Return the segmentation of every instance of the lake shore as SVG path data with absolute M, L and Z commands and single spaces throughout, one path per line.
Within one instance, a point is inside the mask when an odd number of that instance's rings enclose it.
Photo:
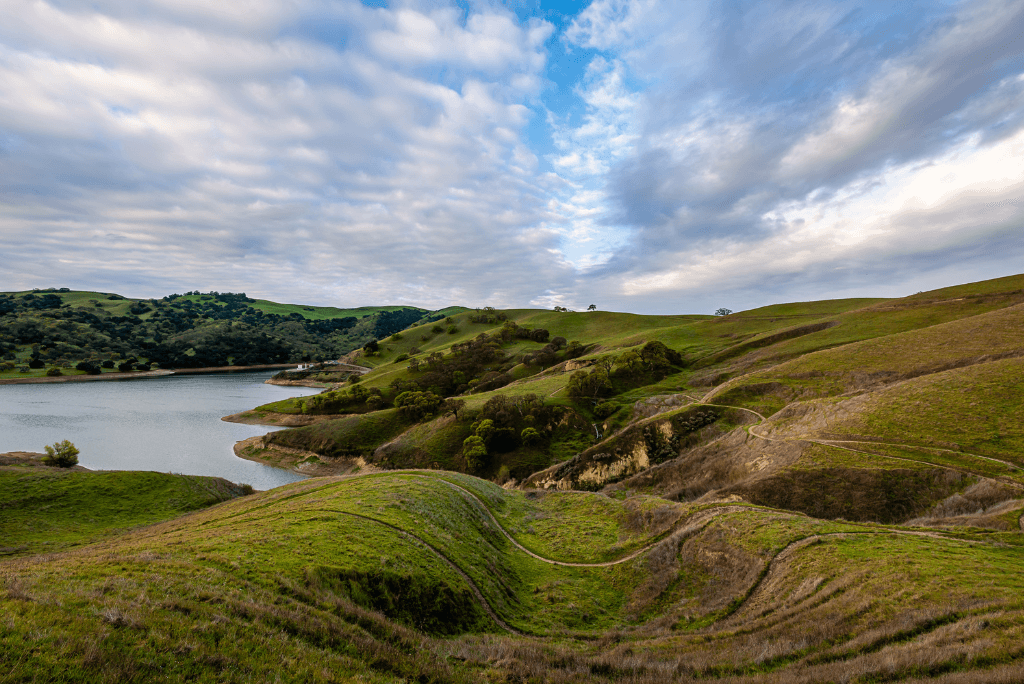
M 237 457 L 269 466 L 286 470 L 309 477 L 336 476 L 377 472 L 383 472 L 380 468 L 367 464 L 362 457 L 352 458 L 348 457 L 330 458 L 311 452 L 267 443 L 265 435 L 241 440 L 234 445 L 234 452 Z
M 338 415 L 316 415 L 292 414 L 269 412 L 258 412 L 254 410 L 249 410 L 222 417 L 222 421 L 241 424 L 277 427 L 302 427 L 342 417 L 348 414 Z
M 233 366 L 169 369 L 161 369 L 149 371 L 141 371 L 106 373 L 102 373 L 98 375 L 65 375 L 53 377 L 15 378 L 0 379 L 0 385 L 57 383 L 114 380 L 122 380 L 141 379 L 174 375 L 190 375 L 214 373 L 239 372 L 252 372 L 256 371 L 295 368 L 297 363 L 245 366 Z

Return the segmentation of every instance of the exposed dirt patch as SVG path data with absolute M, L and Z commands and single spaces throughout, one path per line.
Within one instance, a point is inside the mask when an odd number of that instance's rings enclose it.
M 269 443 L 263 435 L 242 440 L 234 445 L 234 453 L 240 458 L 257 462 L 274 467 L 286 469 L 311 477 L 336 476 L 357 473 L 377 472 L 379 469 L 359 458 L 331 458 L 312 452 Z
M 303 427 L 344 417 L 348 414 L 330 415 L 318 415 L 288 414 L 269 412 L 247 411 L 223 417 L 223 421 L 243 424 L 288 427 Z
M 673 500 L 692 501 L 700 499 L 715 500 L 731 496 L 734 492 L 721 493 L 726 488 L 755 477 L 763 477 L 776 470 L 797 462 L 808 444 L 801 442 L 770 442 L 750 436 L 741 427 L 710 443 L 693 447 L 674 459 L 653 467 L 648 470 L 606 487 L 604 491 L 627 490 L 640 491 Z

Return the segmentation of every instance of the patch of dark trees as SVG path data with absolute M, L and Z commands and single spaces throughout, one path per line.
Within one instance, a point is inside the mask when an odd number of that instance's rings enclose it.
M 203 367 L 261 365 L 287 363 L 294 349 L 282 340 L 269 336 L 265 333 L 252 333 L 232 331 L 219 331 L 196 342 L 176 341 L 158 344 L 148 350 L 149 360 L 167 368 L 196 368 Z
M 374 326 L 373 334 L 378 339 L 382 339 L 402 330 L 415 323 L 421 320 L 423 313 L 421 310 L 406 308 L 390 312 L 384 311 L 378 313 Z
M 669 375 L 682 369 L 686 365 L 682 355 L 658 341 L 650 341 L 639 350 L 630 349 L 617 356 L 607 356 L 601 359 L 588 370 L 580 370 L 573 373 L 568 384 L 568 393 L 571 398 L 578 401 L 585 400 L 597 401 L 601 398 L 615 395 L 632 388 L 659 381 Z

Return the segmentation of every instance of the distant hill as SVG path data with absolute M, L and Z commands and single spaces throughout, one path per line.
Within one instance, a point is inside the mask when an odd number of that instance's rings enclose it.
M 38 376 L 55 367 L 68 375 L 85 372 L 90 368 L 111 372 L 130 363 L 135 368 L 184 368 L 256 365 L 334 359 L 374 339 L 384 337 L 431 316 L 431 312 L 419 308 L 392 306 L 345 309 L 286 304 L 248 298 L 244 293 L 194 292 L 155 299 L 132 299 L 110 293 L 72 291 L 65 288 L 0 294 L 0 365 L 0 378 Z

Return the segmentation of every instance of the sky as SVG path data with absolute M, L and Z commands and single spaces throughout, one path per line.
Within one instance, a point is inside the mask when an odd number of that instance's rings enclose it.
M 611 310 L 663 314 L 741 310 L 774 303 L 860 296 L 887 297 L 1024 272 L 1024 0 L 791 0 L 217 0 L 0 0 L 0 291 L 66 286 L 148 298 L 194 290 L 238 292 L 282 302 L 340 306 L 405 304 L 434 309 L 450 305 Z

